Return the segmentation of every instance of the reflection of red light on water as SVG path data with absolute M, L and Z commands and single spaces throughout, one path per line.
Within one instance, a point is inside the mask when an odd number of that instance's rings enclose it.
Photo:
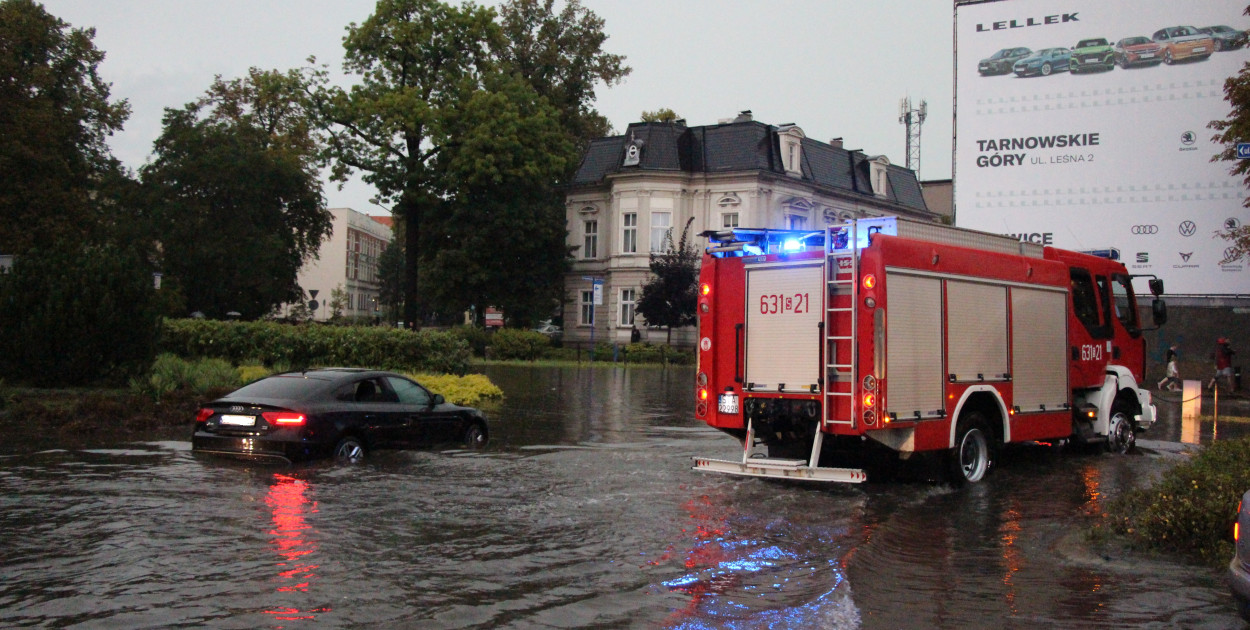
M 316 578 L 319 565 L 302 562 L 305 557 L 315 553 L 318 548 L 316 542 L 305 537 L 312 529 L 305 519 L 306 514 L 317 513 L 317 505 L 306 496 L 307 482 L 287 475 L 275 474 L 273 484 L 265 498 L 265 503 L 270 509 L 273 526 L 268 532 L 272 539 L 272 543 L 281 559 L 277 564 L 280 569 L 277 575 L 279 581 L 284 583 L 275 589 L 281 593 L 308 592 Z M 305 610 L 287 607 L 276 607 L 264 612 L 274 616 L 275 620 L 290 621 L 314 619 L 318 613 L 329 612 L 331 607 L 321 607 Z

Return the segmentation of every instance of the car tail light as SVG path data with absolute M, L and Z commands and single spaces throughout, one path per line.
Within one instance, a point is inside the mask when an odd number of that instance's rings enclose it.
M 1234 526 L 1233 533 L 1234 543 L 1239 542 L 1239 534 L 1240 516 L 1242 509 L 1242 504 L 1243 503 L 1239 502 L 1238 509 L 1238 520 L 1234 522 Z
M 213 409 L 207 408 L 202 408 L 197 411 L 196 418 L 196 423 L 202 423 L 207 421 L 215 412 Z
M 307 418 L 302 414 L 295 412 L 280 412 L 272 411 L 262 413 L 263 418 L 272 425 L 287 426 L 292 426 L 303 425 Z

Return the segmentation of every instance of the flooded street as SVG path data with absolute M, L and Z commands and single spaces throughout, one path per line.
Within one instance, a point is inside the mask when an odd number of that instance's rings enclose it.
M 1224 438 L 1246 430 L 1245 424 L 1181 430 L 1178 404 L 1161 404 L 1164 420 L 1132 456 L 1082 455 L 1044 447 L 1014 449 L 985 482 L 965 490 L 924 483 L 811 486 L 703 474 L 690 471 L 692 455 L 732 458 L 741 453 L 735 441 L 692 418 L 691 368 L 536 368 L 508 366 L 486 369 L 508 398 L 489 412 L 492 442 L 484 452 L 449 450 L 375 453 L 361 465 L 268 466 L 193 457 L 185 440 L 133 443 L 88 450 L 59 450 L 0 441 L 0 627 L 221 628 L 1052 628 L 1242 628 L 1220 571 L 1124 554 L 1088 554 L 1079 535 L 1108 498 L 1149 479 L 1177 458 L 1182 434 Z

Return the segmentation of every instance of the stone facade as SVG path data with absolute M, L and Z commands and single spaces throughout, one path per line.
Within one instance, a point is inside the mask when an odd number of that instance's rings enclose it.
M 735 120 L 712 126 L 688 127 L 683 123 L 631 123 L 625 134 L 592 141 L 565 198 L 569 246 L 574 248 L 574 263 L 565 280 L 564 343 L 583 346 L 593 342 L 627 343 L 633 330 L 633 307 L 649 277 L 649 253 L 665 250 L 669 231 L 676 242 L 690 219 L 692 243 L 701 250 L 707 243 L 698 233 L 729 227 L 816 229 L 847 218 L 894 215 L 935 221 L 939 217 L 928 210 L 914 172 L 892 165 L 887 158 L 844 149 L 839 141 L 828 143 L 808 139 L 796 125 L 773 126 L 755 122 L 746 111 Z M 640 316 L 635 321 L 644 341 L 665 343 L 667 330 L 647 327 Z M 673 331 L 673 345 L 693 346 L 695 333 L 693 328 Z M 593 305 L 595 280 L 602 281 L 602 305 Z

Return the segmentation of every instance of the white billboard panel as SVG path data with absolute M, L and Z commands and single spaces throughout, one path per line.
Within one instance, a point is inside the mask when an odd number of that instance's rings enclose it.
M 1241 45 L 1250 19 L 1243 15 L 1244 3 L 1213 0 L 997 0 L 955 5 L 956 75 L 955 209 L 957 225 L 1075 250 L 1116 249 L 1131 272 L 1162 276 L 1169 294 L 1229 295 L 1250 293 L 1250 263 L 1223 264 L 1228 242 L 1214 236 L 1221 228 L 1250 221 L 1244 184 L 1229 174 L 1231 163 L 1210 161 L 1221 147 L 1213 141 L 1209 121 L 1227 118 L 1231 108 L 1224 99 L 1223 82 L 1250 60 L 1250 46 Z M 1204 27 L 1229 25 L 1218 39 L 1177 27 Z M 1106 68 L 1097 63 L 1107 54 L 1120 61 Z

